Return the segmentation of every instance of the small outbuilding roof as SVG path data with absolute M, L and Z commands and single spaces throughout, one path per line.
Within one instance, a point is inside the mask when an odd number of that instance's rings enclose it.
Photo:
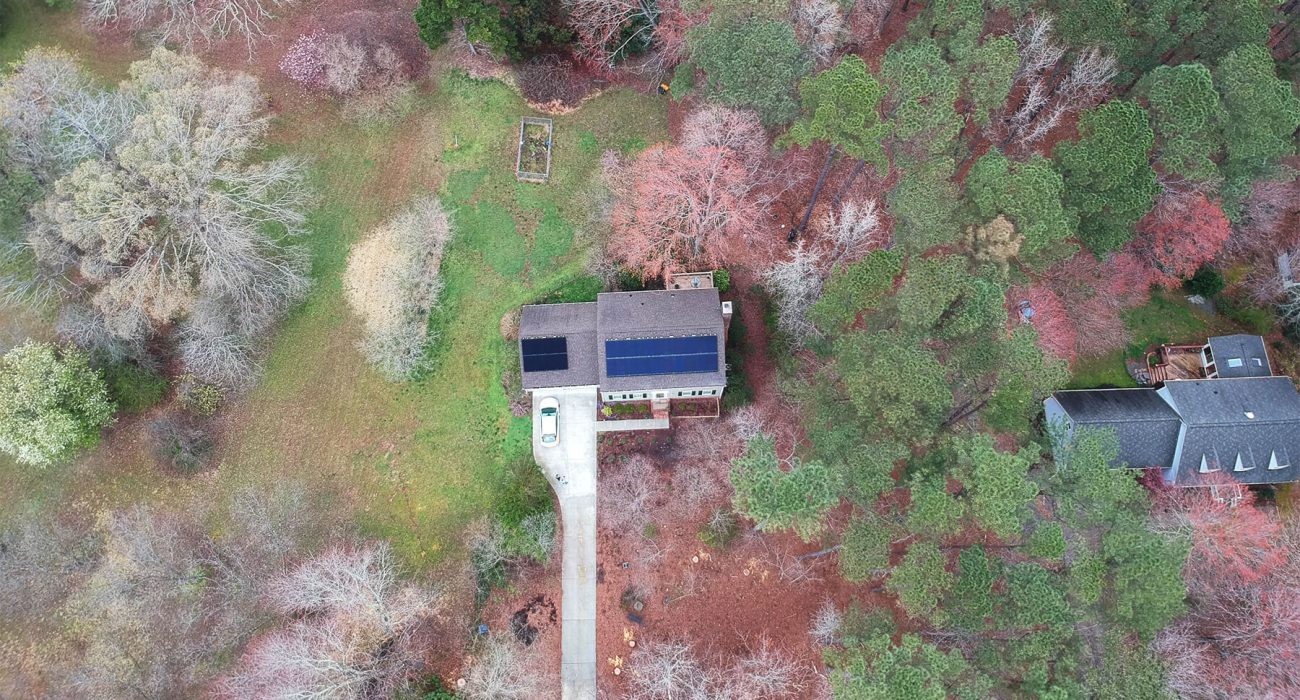
M 1208 343 L 1219 378 L 1266 377 L 1273 375 L 1269 361 L 1264 339 L 1257 335 L 1237 334 L 1226 336 L 1217 336 L 1209 338 Z

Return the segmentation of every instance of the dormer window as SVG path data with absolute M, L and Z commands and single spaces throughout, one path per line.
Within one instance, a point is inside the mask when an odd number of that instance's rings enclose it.
M 1216 466 L 1211 468 L 1206 456 L 1203 454 L 1200 462 L 1199 471 L 1201 473 L 1210 473 L 1219 471 L 1219 467 Z
M 1235 472 L 1240 472 L 1252 470 L 1254 467 L 1254 465 L 1247 467 L 1244 465 L 1242 457 L 1240 453 L 1238 453 L 1235 462 L 1233 470 Z
M 1272 451 L 1270 455 L 1270 459 L 1268 467 L 1268 470 L 1277 470 L 1286 468 L 1290 466 L 1286 461 L 1290 461 L 1288 460 L 1279 461 L 1276 451 Z

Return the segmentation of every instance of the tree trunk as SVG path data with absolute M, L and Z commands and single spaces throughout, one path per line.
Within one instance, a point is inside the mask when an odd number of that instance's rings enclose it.
M 787 239 L 787 243 L 793 243 L 808 224 L 814 207 L 817 201 L 834 158 L 837 152 L 838 146 L 832 145 L 829 151 L 825 162 L 815 186 L 814 192 L 802 219 L 797 227 L 791 230 Z
M 847 191 L 860 173 L 862 172 L 866 165 L 865 160 L 859 159 L 847 178 L 833 199 L 831 206 L 833 210 L 838 210 Z
M 800 561 L 808 559 L 821 557 L 838 551 L 843 545 L 837 545 L 815 552 L 814 552 L 797 557 Z

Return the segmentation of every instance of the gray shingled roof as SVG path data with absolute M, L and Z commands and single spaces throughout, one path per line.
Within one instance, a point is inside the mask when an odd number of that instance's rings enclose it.
M 724 328 L 718 291 L 714 288 L 700 289 L 602 293 L 594 303 L 529 305 L 523 307 L 520 325 L 520 339 L 552 337 L 566 337 L 569 366 L 566 370 L 523 373 L 523 388 L 528 389 L 550 387 L 598 385 L 605 391 L 722 386 L 726 384 Z M 608 378 L 605 371 L 605 340 L 695 336 L 712 335 L 717 337 L 719 364 L 717 372 Z
M 1242 482 L 1251 484 L 1292 482 L 1300 478 L 1300 467 L 1292 462 L 1300 459 L 1300 395 L 1289 377 L 1261 377 L 1225 379 L 1170 381 L 1163 389 L 1187 426 L 1174 481 L 1182 485 L 1193 485 L 1199 480 L 1202 457 L 1209 469 L 1217 468 Z M 1240 455 L 1243 471 L 1234 471 Z M 1274 458 L 1280 468 L 1268 469 Z
M 716 288 L 603 293 L 598 296 L 597 344 L 598 364 L 600 370 L 599 385 L 603 391 L 681 387 L 704 387 L 725 385 L 725 341 L 719 294 Z M 605 361 L 605 340 L 698 336 L 716 335 L 719 364 L 717 372 L 704 373 L 618 377 L 607 377 Z
M 1217 336 L 1209 338 L 1208 343 L 1220 378 L 1257 377 L 1266 377 L 1272 375 L 1264 339 L 1256 335 L 1237 334 L 1228 336 Z M 1233 366 L 1237 360 L 1241 360 L 1238 366 Z
M 543 372 L 524 372 L 522 378 L 523 388 L 528 389 L 538 388 L 594 385 L 598 383 L 599 372 L 596 348 L 597 303 L 580 303 L 529 305 L 522 307 L 519 339 L 551 337 L 563 337 L 567 338 L 568 369 Z
M 1056 392 L 1052 394 L 1077 426 L 1092 428 L 1109 428 L 1115 431 L 1119 444 L 1118 459 L 1131 467 L 1142 468 L 1153 466 L 1168 467 L 1173 460 L 1182 423 L 1177 413 L 1152 389 L 1111 389 L 1107 390 L 1073 390 Z

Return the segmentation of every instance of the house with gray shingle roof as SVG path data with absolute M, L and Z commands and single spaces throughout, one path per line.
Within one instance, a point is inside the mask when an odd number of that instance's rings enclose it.
M 1119 442 L 1118 466 L 1134 468 L 1161 468 L 1166 483 L 1179 486 L 1202 486 L 1210 473 L 1226 475 L 1241 483 L 1253 485 L 1300 481 L 1300 394 L 1291 378 L 1274 376 L 1240 376 L 1228 378 L 1168 381 L 1160 388 L 1058 391 L 1044 402 L 1048 421 L 1063 426 L 1068 435 L 1081 428 L 1113 429 Z
M 528 305 L 522 308 L 519 337 L 523 389 L 532 391 L 549 388 L 587 386 L 597 387 L 602 402 L 661 401 L 683 398 L 720 398 L 726 385 L 725 345 L 727 324 L 731 311 L 730 302 L 721 302 L 716 287 L 601 293 L 596 302 Z

